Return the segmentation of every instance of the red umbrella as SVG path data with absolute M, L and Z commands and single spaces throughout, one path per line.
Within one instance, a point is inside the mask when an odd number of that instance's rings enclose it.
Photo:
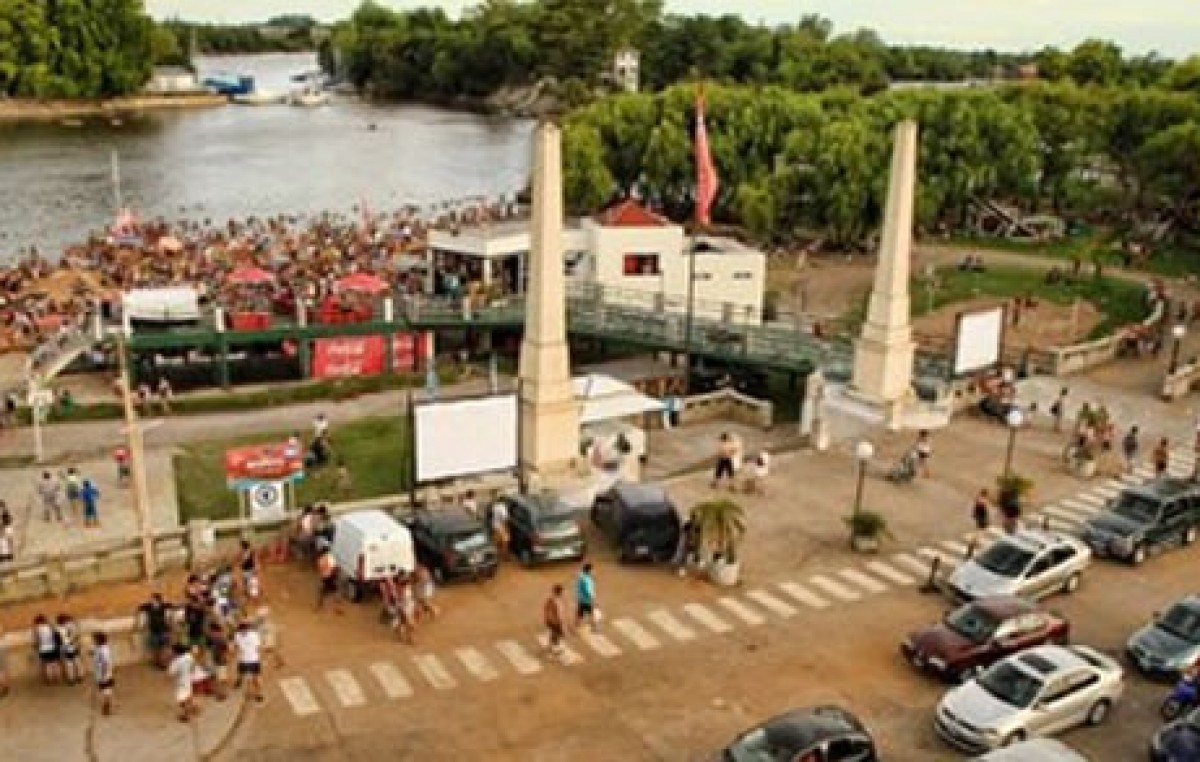
M 337 280 L 337 285 L 341 290 L 374 293 L 386 292 L 390 288 L 387 282 L 377 276 L 366 273 L 356 273 Z
M 261 285 L 273 283 L 276 277 L 271 273 L 258 267 L 252 266 L 242 266 L 234 269 L 227 277 L 227 282 L 238 285 Z

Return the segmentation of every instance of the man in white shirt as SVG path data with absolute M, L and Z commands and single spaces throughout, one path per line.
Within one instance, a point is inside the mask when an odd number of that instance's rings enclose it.
M 502 558 L 506 555 L 509 538 L 508 523 L 509 518 L 507 508 L 503 500 L 497 500 L 493 505 L 491 511 L 491 528 L 494 541 L 497 548 L 498 557 Z
M 239 624 L 234 637 L 234 642 L 238 657 L 238 676 L 235 688 L 240 687 L 243 680 L 247 680 L 249 684 L 249 695 L 257 702 L 261 703 L 264 699 L 261 682 L 261 655 L 262 645 L 261 638 L 257 630 L 252 627 L 249 621 L 244 621 Z
M 102 631 L 93 633 L 94 650 L 93 655 L 93 671 L 96 688 L 100 699 L 102 715 L 109 715 L 112 711 L 114 687 L 114 666 L 107 634 Z
M 168 673 L 173 682 L 176 701 L 179 709 L 179 722 L 189 722 L 191 718 L 197 712 L 193 696 L 193 684 L 192 680 L 195 662 L 187 646 L 178 642 L 173 648 L 174 656 L 168 668 Z
M 314 438 L 325 438 L 329 429 L 329 421 L 324 413 L 320 413 L 314 418 L 313 425 Z

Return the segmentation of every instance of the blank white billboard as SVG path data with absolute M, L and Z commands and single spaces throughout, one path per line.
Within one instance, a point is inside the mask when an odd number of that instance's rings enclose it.
M 1005 314 L 1003 307 L 998 307 L 986 311 L 960 315 L 955 351 L 954 374 L 960 374 L 969 372 L 994 365 L 1000 360 Z
M 518 461 L 518 403 L 516 395 L 500 395 L 478 398 L 425 403 L 415 406 L 416 481 L 424 482 L 483 473 L 515 469 Z

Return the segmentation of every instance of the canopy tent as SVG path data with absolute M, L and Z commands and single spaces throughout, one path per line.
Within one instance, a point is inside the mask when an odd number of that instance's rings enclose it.
M 370 293 L 380 293 L 389 290 L 389 286 L 387 282 L 377 276 L 366 273 L 356 273 L 340 279 L 335 283 L 340 290 Z
M 661 413 L 665 408 L 665 403 L 640 392 L 630 384 L 608 376 L 597 374 L 590 374 L 572 379 L 573 394 L 576 400 L 582 403 L 580 421 L 581 425 L 585 425 L 614 420 L 618 420 L 647 413 Z
M 196 321 L 200 319 L 199 297 L 196 289 L 180 287 L 153 289 L 136 289 L 125 293 L 123 301 L 125 311 L 130 319 L 149 322 L 181 322 Z
M 239 266 L 230 272 L 226 279 L 228 283 L 236 285 L 265 285 L 275 282 L 275 276 L 271 273 L 261 268 L 254 266 Z

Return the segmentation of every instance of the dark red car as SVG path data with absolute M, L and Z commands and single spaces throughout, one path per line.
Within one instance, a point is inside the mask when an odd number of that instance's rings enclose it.
M 1002 658 L 1019 651 L 1043 644 L 1065 644 L 1069 642 L 1070 623 L 1058 614 L 1039 609 L 1035 604 L 1020 598 L 1004 596 L 982 598 L 965 604 L 947 614 L 943 621 L 910 634 L 901 644 L 901 650 L 906 659 L 917 668 L 949 680 L 966 681 Z

